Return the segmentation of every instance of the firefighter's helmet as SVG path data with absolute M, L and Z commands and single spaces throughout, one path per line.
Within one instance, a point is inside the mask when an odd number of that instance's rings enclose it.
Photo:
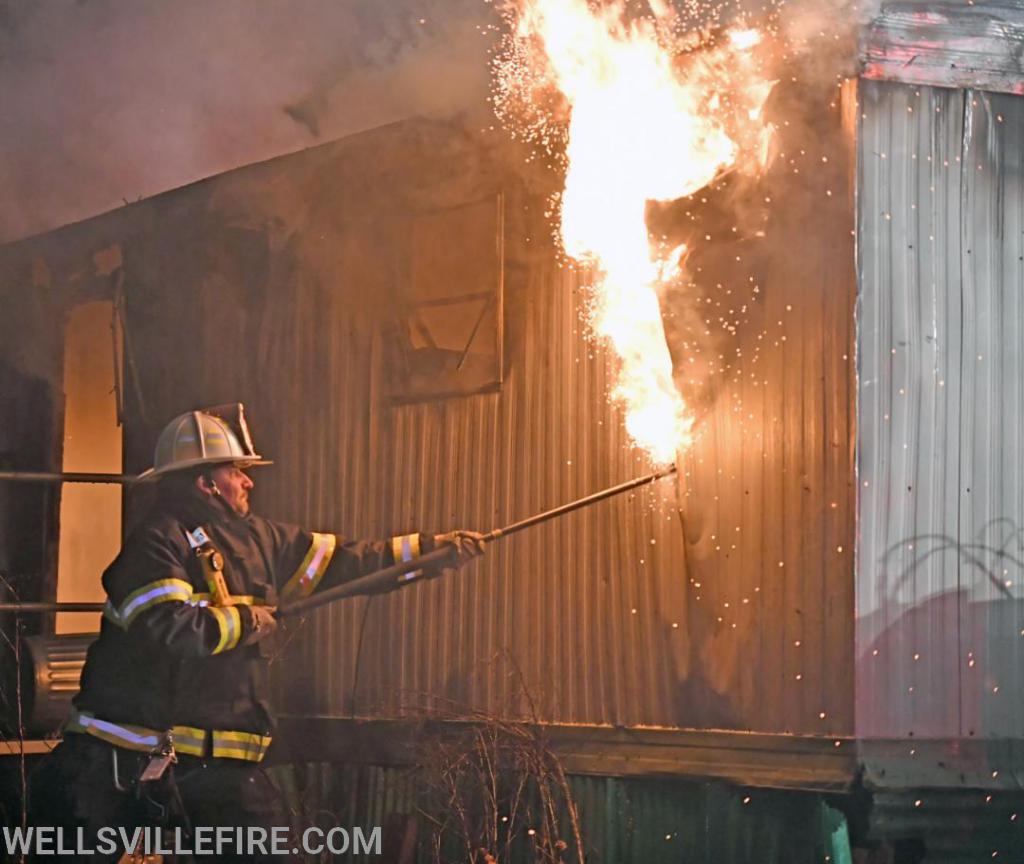
M 208 465 L 232 464 L 246 466 L 273 464 L 256 453 L 245 419 L 241 402 L 183 413 L 167 424 L 161 433 L 156 444 L 153 467 L 139 475 L 140 480 L 155 479 L 172 472 Z

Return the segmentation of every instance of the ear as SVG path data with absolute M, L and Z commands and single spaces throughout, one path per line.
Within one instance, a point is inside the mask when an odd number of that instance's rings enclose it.
M 196 476 L 195 481 L 196 488 L 205 495 L 212 497 L 215 493 L 216 486 L 209 475 L 204 473 Z

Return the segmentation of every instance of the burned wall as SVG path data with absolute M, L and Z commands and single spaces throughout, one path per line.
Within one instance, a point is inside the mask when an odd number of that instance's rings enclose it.
M 687 659 L 687 716 L 694 725 L 739 726 L 832 735 L 852 731 L 853 703 L 854 474 L 853 333 L 855 290 L 852 183 L 854 90 L 784 73 L 765 110 L 776 129 L 771 161 L 764 173 L 753 176 L 734 174 L 653 214 L 660 233 L 689 247 L 685 277 L 662 299 L 677 384 L 696 414 L 693 445 L 683 456 L 683 523 L 687 565 L 686 606 L 692 651 Z
M 411 121 L 212 178 L 30 242 L 44 258 L 118 242 L 125 301 L 126 470 L 148 468 L 154 438 L 167 418 L 198 405 L 245 401 L 259 447 L 277 463 L 257 474 L 256 507 L 266 515 L 352 536 L 382 536 L 412 530 L 499 526 L 645 472 L 652 467 L 629 447 L 620 412 L 607 400 L 615 363 L 585 332 L 583 276 L 560 265 L 544 215 L 554 178 L 525 172 L 522 152 L 452 125 Z M 704 260 L 694 258 L 689 294 L 726 302 L 740 276 L 726 265 L 752 243 L 760 307 L 730 335 L 743 350 L 687 377 L 685 352 L 674 351 L 680 382 L 699 409 L 702 432 L 685 460 L 682 523 L 672 482 L 610 501 L 494 544 L 485 558 L 464 572 L 377 599 L 349 601 L 311 615 L 284 633 L 275 658 L 278 710 L 289 713 L 380 717 L 432 712 L 526 716 L 568 722 L 729 728 L 816 733 L 849 731 L 852 721 L 850 569 L 837 547 L 851 547 L 851 449 L 847 355 L 852 288 L 845 269 L 850 241 L 804 230 L 813 207 L 794 205 L 764 236 L 708 244 Z M 435 226 L 417 236 L 417 219 L 495 201 L 500 291 L 469 284 L 440 302 L 473 304 L 452 318 L 500 330 L 500 374 L 459 385 L 459 345 L 437 338 L 430 319 L 411 343 L 409 306 L 436 297 L 441 279 L 418 280 L 413 271 L 427 241 L 483 261 L 479 227 L 466 222 L 449 237 Z M 427 393 L 396 385 L 396 355 L 430 360 L 457 385 Z M 448 269 L 450 281 L 492 281 L 488 265 Z M 710 331 L 701 337 L 704 357 L 726 354 Z M 838 160 L 835 212 L 849 214 Z M 6 260 L 22 260 L 28 245 L 5 249 Z M 669 321 L 690 317 L 666 298 Z M 403 339 L 422 354 L 395 355 Z M 129 510 L 137 514 L 146 501 L 133 493 Z M 783 174 L 766 181 L 783 195 Z M 768 337 L 774 350 L 754 351 Z

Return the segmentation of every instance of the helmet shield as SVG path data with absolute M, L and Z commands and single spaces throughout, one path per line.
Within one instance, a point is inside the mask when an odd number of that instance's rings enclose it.
M 242 450 L 255 460 L 261 460 L 255 450 L 244 413 L 244 405 L 240 403 L 228 403 L 207 408 L 200 409 L 200 413 L 210 415 L 223 421 L 234 434 L 236 439 Z

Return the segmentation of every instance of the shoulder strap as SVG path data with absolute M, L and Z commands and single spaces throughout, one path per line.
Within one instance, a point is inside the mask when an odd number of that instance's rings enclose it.
M 224 565 L 224 558 L 211 541 L 207 532 L 203 526 L 199 526 L 187 533 L 188 543 L 200 562 L 205 580 L 210 592 L 212 603 L 216 606 L 228 606 L 235 605 L 234 600 L 229 592 L 223 575 Z

